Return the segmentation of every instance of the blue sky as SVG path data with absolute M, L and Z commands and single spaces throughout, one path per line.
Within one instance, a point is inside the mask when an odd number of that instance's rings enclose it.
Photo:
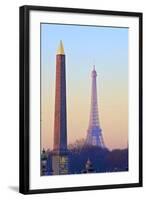
M 99 71 L 101 67 L 104 71 L 108 71 L 108 66 L 110 66 L 110 70 L 116 70 L 117 67 L 121 72 L 125 69 L 115 66 L 118 64 L 119 67 L 119 59 L 120 61 L 120 65 L 127 64 L 128 48 L 128 28 L 112 28 L 108 27 L 86 26 L 59 25 L 49 24 L 41 24 L 41 31 L 42 57 L 42 62 L 45 67 L 48 63 L 48 58 L 51 66 L 54 63 L 55 59 L 56 50 L 60 40 L 63 41 L 68 60 L 68 64 L 76 66 L 80 69 L 88 64 L 89 65 L 97 64 Z M 104 59 L 104 64 L 103 62 Z

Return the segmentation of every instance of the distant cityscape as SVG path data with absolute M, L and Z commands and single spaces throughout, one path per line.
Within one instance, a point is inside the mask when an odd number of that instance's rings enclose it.
M 68 158 L 69 162 L 68 165 L 68 170 L 67 174 L 74 174 L 95 173 L 100 173 L 117 172 L 128 171 L 128 149 L 121 149 L 123 150 L 118 149 L 112 150 L 104 149 L 94 146 L 87 147 L 79 146 L 74 145 L 76 146 L 68 147 Z M 48 149 L 45 152 L 44 148 L 41 154 L 41 175 L 55 175 L 53 171 L 52 164 L 53 149 L 52 151 Z M 65 158 L 64 160 L 60 160 L 60 162 L 66 162 Z
M 74 144 L 67 144 L 67 131 L 66 98 L 66 73 L 65 54 L 63 44 L 61 40 L 60 42 L 56 57 L 56 77 L 55 100 L 54 127 L 54 144 L 52 150 L 48 149 L 43 149 L 41 153 L 41 176 L 48 175 L 76 174 L 93 173 L 98 173 L 128 171 L 128 147 L 125 149 L 121 149 L 109 150 L 104 143 L 104 139 L 101 127 L 99 121 L 98 100 L 97 87 L 96 83 L 97 73 L 94 65 L 91 74 L 91 104 L 90 111 L 89 124 L 87 130 L 86 138 L 77 140 Z

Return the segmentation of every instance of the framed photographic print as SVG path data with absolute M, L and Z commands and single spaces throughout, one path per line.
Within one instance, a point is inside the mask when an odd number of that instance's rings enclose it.
M 111 11 L 67 8 L 32 6 L 22 6 L 20 9 L 20 192 L 24 194 L 89 190 L 130 187 L 138 187 L 142 186 L 142 13 L 133 12 Z

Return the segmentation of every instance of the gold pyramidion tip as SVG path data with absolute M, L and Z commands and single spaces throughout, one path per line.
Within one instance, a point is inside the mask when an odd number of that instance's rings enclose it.
M 59 54 L 64 55 L 65 53 L 64 54 L 64 49 L 63 44 L 61 39 L 60 42 L 57 52 L 57 56 Z

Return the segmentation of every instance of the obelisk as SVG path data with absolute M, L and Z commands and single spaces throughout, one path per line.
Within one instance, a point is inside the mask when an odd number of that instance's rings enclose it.
M 53 151 L 52 162 L 53 174 L 68 174 L 68 164 L 67 145 L 67 123 L 66 104 L 66 81 L 65 56 L 64 49 L 62 41 L 61 40 L 57 51 L 56 60 L 56 79 L 55 98 L 55 105 L 54 124 L 54 142 Z

